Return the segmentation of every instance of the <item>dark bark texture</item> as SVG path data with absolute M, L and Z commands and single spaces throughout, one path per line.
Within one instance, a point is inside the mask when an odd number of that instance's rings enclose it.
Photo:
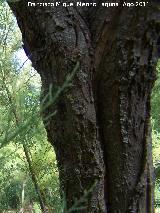
M 51 106 L 43 112 L 43 119 L 57 108 L 57 113 L 55 117 L 45 124 L 49 140 L 55 149 L 59 169 L 61 189 L 66 195 L 68 208 L 72 206 L 76 197 L 78 199 L 83 196 L 84 191 L 93 188 L 86 199 L 81 205 L 87 207 L 78 212 L 85 213 L 154 213 L 153 200 L 153 173 L 151 152 L 150 121 L 150 98 L 155 76 L 155 67 L 157 62 L 160 36 L 160 14 L 158 1 L 150 1 L 146 7 L 123 7 L 122 1 L 114 1 L 119 3 L 119 7 L 102 8 L 101 1 L 95 0 L 97 7 L 28 7 L 26 0 L 22 0 L 18 2 L 9 4 L 16 17 L 22 33 L 25 51 L 31 60 L 35 68 L 41 76 L 42 82 L 42 97 L 47 94 L 50 87 L 57 88 L 62 85 L 68 73 L 72 72 L 76 62 L 80 61 L 80 67 L 73 80 L 72 87 L 62 94 L 55 105 Z

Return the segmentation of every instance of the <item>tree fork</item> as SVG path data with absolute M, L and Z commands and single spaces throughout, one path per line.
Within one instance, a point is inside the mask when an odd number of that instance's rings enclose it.
M 61 189 L 65 192 L 68 208 L 73 205 L 75 197 L 80 198 L 84 191 L 88 189 L 97 181 L 96 187 L 85 204 L 87 208 L 81 211 L 85 213 L 101 212 L 122 213 L 126 212 L 153 213 L 152 167 L 151 152 L 149 136 L 150 98 L 152 88 L 155 77 L 155 68 L 157 60 L 157 52 L 160 33 L 160 15 L 157 2 L 153 1 L 148 7 L 129 8 L 125 7 L 109 8 L 101 7 L 100 1 L 96 0 L 98 6 L 85 9 L 76 7 L 36 8 L 27 7 L 25 0 L 19 2 L 9 4 L 15 15 L 22 33 L 25 51 L 29 55 L 33 65 L 40 74 L 42 79 L 42 88 L 46 93 L 50 85 L 61 86 L 68 72 L 72 70 L 77 58 L 81 58 L 80 70 L 75 77 L 72 88 L 61 96 L 57 104 L 58 113 L 46 127 L 49 140 L 55 148 L 59 168 Z M 54 111 L 56 107 L 50 107 L 48 111 L 44 111 L 44 117 Z M 104 193 L 104 184 L 106 189 Z

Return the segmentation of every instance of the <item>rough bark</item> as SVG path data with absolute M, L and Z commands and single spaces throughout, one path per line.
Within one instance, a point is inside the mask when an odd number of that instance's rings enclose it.
M 148 139 L 148 127 L 150 116 L 150 97 L 153 84 L 155 79 L 156 51 L 156 44 L 158 37 L 157 23 L 147 9 L 127 9 L 121 8 L 118 12 L 115 17 L 106 28 L 104 27 L 102 34 L 102 38 L 97 46 L 98 50 L 100 45 L 101 56 L 96 66 L 98 81 L 96 78 L 96 92 L 98 113 L 99 123 L 101 131 L 101 136 L 104 146 L 105 154 L 106 176 L 106 182 L 108 194 L 108 208 L 109 212 L 152 212 L 153 207 L 151 202 L 146 202 L 146 200 L 151 200 L 151 195 L 148 190 L 153 181 L 150 172 L 152 167 L 149 161 L 150 150 L 148 148 L 150 142 Z M 104 37 L 105 43 L 101 45 Z
M 85 210 L 78 211 L 87 213 L 100 212 L 122 213 L 126 212 L 145 213 L 153 213 L 153 181 L 152 174 L 151 145 L 149 124 L 150 114 L 150 96 L 155 77 L 155 70 L 160 28 L 160 16 L 157 2 L 153 1 L 147 8 L 126 8 L 121 5 L 117 8 L 105 8 L 100 5 L 101 1 L 97 1 L 97 7 L 82 8 L 76 7 L 27 7 L 27 2 L 22 0 L 18 2 L 9 4 L 15 15 L 22 33 L 24 48 L 35 68 L 41 74 L 43 95 L 47 93 L 51 84 L 55 87 L 61 86 L 67 73 L 71 72 L 77 61 L 80 61 L 80 69 L 76 74 L 73 81 L 73 86 L 61 96 L 56 104 L 44 112 L 44 117 L 57 109 L 57 115 L 46 124 L 48 139 L 54 146 L 58 162 L 61 188 L 66 195 L 68 208 L 72 206 L 75 198 L 79 198 L 83 195 L 84 191 L 89 189 L 96 183 L 88 198 L 82 205 L 86 206 Z

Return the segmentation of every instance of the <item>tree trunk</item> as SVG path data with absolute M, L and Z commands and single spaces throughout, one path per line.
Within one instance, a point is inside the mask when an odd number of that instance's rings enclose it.
M 25 144 L 24 143 L 23 148 L 25 155 L 28 165 L 30 174 L 35 188 L 35 190 L 37 194 L 41 209 L 43 213 L 47 213 L 47 212 L 44 200 L 45 200 L 39 186 L 36 175 L 33 168 L 31 160 L 29 155 L 29 151 L 27 145 Z
M 118 1 L 119 7 L 102 8 L 101 1 L 97 1 L 97 7 L 28 7 L 26 1 L 22 0 L 16 3 L 9 4 L 15 15 L 22 33 L 25 51 L 31 60 L 36 70 L 40 73 L 42 81 L 42 98 L 47 94 L 52 84 L 54 89 L 62 85 L 67 74 L 71 72 L 78 60 L 80 64 L 80 68 L 74 78 L 72 87 L 61 95 L 56 104 L 48 108 L 43 114 L 43 119 L 57 109 L 57 115 L 45 125 L 48 135 L 48 139 L 54 146 L 58 162 L 61 188 L 67 200 L 67 207 L 70 208 L 74 203 L 75 198 L 80 199 L 83 195 L 85 190 L 89 190 L 88 196 L 80 203 L 80 207 L 87 207 L 77 212 L 92 213 L 102 213 L 106 212 L 117 213 L 131 212 L 140 213 L 154 213 L 153 202 L 153 184 L 150 131 L 149 125 L 150 121 L 150 96 L 155 77 L 155 70 L 159 37 L 160 21 L 158 3 L 154 2 L 150 6 L 126 8 Z

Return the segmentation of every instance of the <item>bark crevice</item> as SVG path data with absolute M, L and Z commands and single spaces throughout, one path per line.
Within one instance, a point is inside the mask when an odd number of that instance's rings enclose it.
M 150 187 L 152 183 L 152 176 L 151 141 L 149 136 L 150 98 L 152 88 L 155 77 L 155 69 L 157 58 L 157 46 L 159 42 L 160 16 L 156 0 L 150 8 L 128 8 L 120 6 L 119 8 L 107 8 L 99 6 L 101 1 L 95 1 L 99 5 L 95 8 L 66 8 L 62 7 L 46 8 L 28 8 L 25 0 L 9 4 L 15 15 L 22 33 L 25 51 L 29 55 L 34 67 L 41 74 L 43 95 L 47 93 L 52 84 L 55 89 L 63 84 L 68 73 L 72 71 L 77 61 L 80 60 L 80 69 L 76 74 L 71 88 L 60 96 L 56 104 L 47 109 L 43 114 L 44 118 L 57 109 L 57 115 L 46 126 L 48 139 L 55 148 L 59 168 L 61 189 L 65 192 L 68 208 L 74 204 L 74 198 L 78 199 L 83 196 L 84 190 L 88 190 L 96 183 L 94 190 L 83 204 L 88 207 L 80 212 L 89 213 L 116 213 L 133 212 L 140 213 L 153 212 L 153 201 L 147 204 L 147 200 L 153 200 L 153 191 Z

